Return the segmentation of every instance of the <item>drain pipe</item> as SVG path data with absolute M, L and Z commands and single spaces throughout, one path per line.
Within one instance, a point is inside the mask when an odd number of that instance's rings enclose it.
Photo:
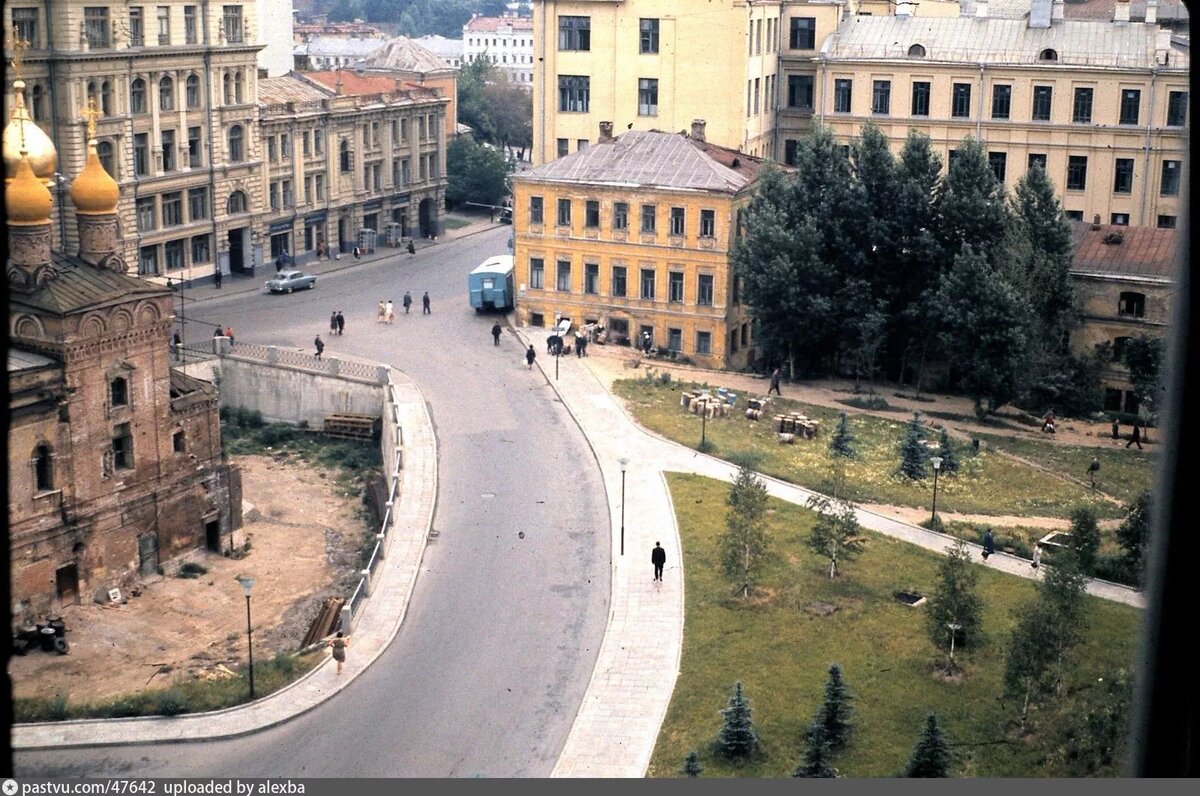
M 1155 92 L 1155 82 L 1158 76 L 1158 69 L 1155 65 L 1151 70 L 1151 79 L 1149 89 L 1149 106 L 1145 126 L 1144 164 L 1144 176 L 1142 182 L 1142 192 L 1139 211 L 1138 224 L 1146 224 L 1147 193 L 1151 177 L 1152 133 Z

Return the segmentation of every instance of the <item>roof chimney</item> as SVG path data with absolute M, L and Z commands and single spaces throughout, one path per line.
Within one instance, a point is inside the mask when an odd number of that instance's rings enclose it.
M 1155 61 L 1160 65 L 1167 65 L 1169 61 L 1169 57 L 1171 50 L 1171 29 L 1159 27 L 1156 31 Z
M 1115 5 L 1113 21 L 1117 23 L 1128 23 L 1130 18 L 1130 4 L 1129 0 L 1117 0 Z
M 911 17 L 913 3 L 909 0 L 897 0 L 895 15 L 898 17 Z
M 1094 214 L 1092 225 L 1092 230 L 1100 230 L 1100 214 Z
M 1064 0 L 1053 0 L 1051 15 L 1051 19 L 1055 21 L 1060 21 L 1064 19 Z
M 599 131 L 598 143 L 604 143 L 613 141 L 613 123 L 610 121 L 601 121 L 599 124 Z
M 1050 27 L 1051 15 L 1051 0 L 1032 0 L 1028 26 L 1031 29 L 1042 29 Z
M 976 18 L 988 18 L 988 3 L 984 0 L 978 0 L 976 3 Z
M 1147 0 L 1144 19 L 1146 24 L 1157 24 L 1157 8 L 1158 4 L 1157 0 Z
M 691 124 L 691 138 L 697 141 L 703 142 L 706 140 L 705 135 L 706 120 L 702 119 L 694 119 Z

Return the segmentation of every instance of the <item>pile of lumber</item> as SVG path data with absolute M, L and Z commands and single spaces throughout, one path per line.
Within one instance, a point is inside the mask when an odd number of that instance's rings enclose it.
M 345 599 L 341 597 L 330 597 L 325 602 L 310 626 L 300 646 L 302 649 L 311 645 L 331 634 L 340 618 L 341 610 Z

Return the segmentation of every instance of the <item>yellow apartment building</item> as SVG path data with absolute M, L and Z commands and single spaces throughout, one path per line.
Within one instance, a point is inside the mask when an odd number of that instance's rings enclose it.
M 707 139 L 716 144 L 759 156 L 771 155 L 780 31 L 781 0 L 540 0 L 534 3 L 533 164 L 538 166 L 595 142 L 599 121 L 612 121 L 616 129 L 685 131 L 693 118 L 707 119 Z
M 593 322 L 605 327 L 610 344 L 634 341 L 649 335 L 652 344 L 708 367 L 741 369 L 755 362 L 749 307 L 742 303 L 729 258 L 739 209 L 749 200 L 763 161 L 705 141 L 703 121 L 694 122 L 691 134 L 634 130 L 612 139 L 612 123 L 604 123 L 597 144 L 514 176 L 514 252 L 518 323 L 552 328 L 560 319 L 570 319 L 573 329 Z
M 1157 3 L 1147 2 L 1142 22 L 1131 22 L 1128 1 L 1116 1 L 1112 20 L 1065 18 L 1062 0 L 1025 0 L 1026 13 L 1020 18 L 989 17 L 988 3 L 975 0 L 975 16 L 937 17 L 913 15 L 913 4 L 898 3 L 894 16 L 847 15 L 835 21 L 819 2 L 786 4 L 785 30 L 799 18 L 813 20 L 817 34 L 804 40 L 802 48 L 781 48 L 781 103 L 775 153 L 786 164 L 792 159 L 796 144 L 818 121 L 847 143 L 859 136 L 863 123 L 875 122 L 899 148 L 912 128 L 929 135 L 947 165 L 964 136 L 982 140 L 996 174 L 1010 191 L 1034 161 L 1042 164 L 1057 188 L 1068 217 L 1111 224 L 1174 228 L 1181 211 L 1181 189 L 1186 180 L 1186 131 L 1189 115 L 1189 57 L 1186 39 L 1157 24 Z

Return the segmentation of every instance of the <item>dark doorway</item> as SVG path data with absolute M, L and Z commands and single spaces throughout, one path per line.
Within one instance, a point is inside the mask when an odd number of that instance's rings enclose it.
M 418 220 L 420 237 L 426 238 L 437 234 L 437 227 L 436 206 L 433 199 L 427 198 L 419 202 L 418 214 L 419 218 Z
M 343 253 L 349 253 L 355 244 L 351 237 L 349 229 L 349 219 L 344 216 L 340 216 L 338 222 L 339 251 Z
M 56 591 L 59 601 L 64 604 L 68 603 L 79 604 L 79 589 L 77 565 L 73 563 L 58 568 L 55 575 Z
M 271 257 L 273 261 L 285 253 L 291 254 L 290 233 L 285 232 L 271 235 L 270 244 Z
M 159 566 L 158 555 L 158 539 L 156 533 L 152 532 L 139 537 L 138 541 L 139 561 L 139 573 L 143 576 L 150 576 L 158 573 Z
M 206 546 L 209 551 L 221 553 L 220 540 L 220 522 L 218 518 L 205 523 L 206 542 Z
M 244 247 L 245 245 L 245 228 L 231 229 L 228 232 L 229 254 L 229 264 L 231 273 L 243 273 L 245 269 Z

